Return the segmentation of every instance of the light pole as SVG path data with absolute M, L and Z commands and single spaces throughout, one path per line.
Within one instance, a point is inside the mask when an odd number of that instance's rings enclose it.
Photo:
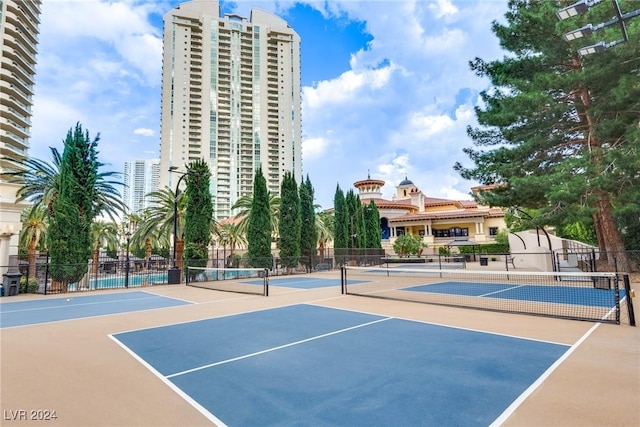
M 177 243 L 178 209 L 178 194 L 180 185 L 183 179 L 188 175 L 193 174 L 192 170 L 187 170 L 187 172 L 179 172 L 177 167 L 173 166 L 169 168 L 169 173 L 177 173 L 181 175 L 177 182 L 174 194 L 173 229 L 173 245 L 172 266 L 168 273 L 168 284 L 179 284 L 181 281 L 181 271 L 177 264 Z
M 130 248 L 130 244 L 131 232 L 127 230 L 126 235 L 125 233 L 126 239 L 126 257 L 125 278 L 125 288 L 128 288 L 129 283 L 130 261 L 130 256 L 129 252 Z
M 612 2 L 616 16 L 610 20 L 596 25 L 588 24 L 580 28 L 564 34 L 566 41 L 572 41 L 583 37 L 590 36 L 594 31 L 617 24 L 621 27 L 622 39 L 607 43 L 603 41 L 578 49 L 578 53 L 582 56 L 600 52 L 617 45 L 628 41 L 626 22 L 632 18 L 640 16 L 640 9 L 624 14 L 622 12 L 617 0 L 612 0 Z M 585 14 L 590 8 L 602 2 L 603 0 L 582 0 L 578 2 L 559 10 L 556 14 L 559 20 L 565 20 L 577 15 Z

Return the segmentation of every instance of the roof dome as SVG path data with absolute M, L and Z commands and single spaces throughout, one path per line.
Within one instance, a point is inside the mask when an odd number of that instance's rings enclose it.
M 411 180 L 407 179 L 406 175 L 404 180 L 400 182 L 399 186 L 413 186 L 414 184 Z

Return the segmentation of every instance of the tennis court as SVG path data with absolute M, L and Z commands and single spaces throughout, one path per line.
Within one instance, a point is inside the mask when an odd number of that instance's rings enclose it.
M 56 412 L 46 425 L 61 426 L 268 426 L 272 425 L 393 426 L 533 426 L 546 425 L 617 426 L 640 425 L 636 399 L 640 392 L 640 335 L 622 311 L 620 325 L 496 312 L 386 298 L 365 298 L 341 293 L 342 273 L 335 271 L 300 276 L 269 277 L 273 291 L 266 298 L 260 291 L 266 282 L 263 277 L 239 277 L 220 280 L 231 292 L 181 285 L 158 285 L 145 290 L 126 289 L 71 295 L 71 302 L 59 296 L 21 295 L 0 299 L 1 324 L 2 426 L 43 425 L 30 415 Z M 394 280 L 399 292 L 434 296 L 438 293 L 402 289 L 453 279 L 436 277 L 427 282 L 414 274 L 393 278 L 350 273 L 349 288 L 383 286 Z M 293 291 L 296 279 L 314 279 L 305 291 Z M 239 292 L 245 286 L 257 286 L 256 294 Z M 493 300 L 464 295 L 454 297 Z M 640 282 L 632 282 L 637 292 Z

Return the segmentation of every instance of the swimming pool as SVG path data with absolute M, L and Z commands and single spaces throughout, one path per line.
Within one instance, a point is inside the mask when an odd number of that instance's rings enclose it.
M 69 292 L 88 290 L 113 289 L 125 288 L 125 283 L 126 277 L 122 275 L 115 275 L 108 277 L 93 278 L 83 282 L 88 282 L 88 286 L 86 285 L 78 287 L 78 283 L 69 284 L 68 289 Z M 168 274 L 166 271 L 159 273 L 137 274 L 129 274 L 128 283 L 128 287 L 133 287 L 150 286 L 156 284 L 164 284 L 168 283 Z

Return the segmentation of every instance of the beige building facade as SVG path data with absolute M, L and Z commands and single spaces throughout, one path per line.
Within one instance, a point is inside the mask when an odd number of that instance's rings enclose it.
M 408 179 L 403 180 L 396 188 L 396 194 L 389 200 L 382 197 L 381 188 L 385 185 L 385 181 L 368 178 L 357 182 L 354 185 L 363 204 L 368 204 L 372 199 L 380 213 L 383 245 L 384 248 L 390 250 L 397 237 L 404 234 L 419 235 L 429 251 L 436 252 L 439 247 L 444 247 L 455 240 L 479 243 L 493 243 L 499 232 L 506 230 L 503 209 L 482 206 L 471 200 L 453 200 L 428 197 Z
M 290 170 L 299 183 L 302 178 L 300 71 L 300 37 L 282 18 L 258 9 L 252 9 L 249 19 L 232 13 L 220 16 L 220 6 L 217 0 L 200 0 L 183 3 L 164 16 L 164 31 L 160 166 L 160 186 L 174 188 L 181 175 L 168 172 L 170 167 L 184 172 L 188 163 L 197 159 L 208 160 L 211 171 L 211 191 L 216 219 L 220 220 L 234 215 L 232 207 L 238 199 L 252 194 L 255 171 L 260 166 L 270 192 L 278 194 L 284 173 Z
M 0 0 L 0 33 L 2 33 L 0 50 L 0 173 L 11 171 L 10 165 L 2 158 L 27 159 L 28 153 L 35 80 L 35 71 L 39 30 L 41 0 Z M 21 228 L 20 217 L 22 210 L 29 205 L 25 203 L 16 203 L 16 192 L 21 187 L 0 178 L 0 273 L 4 273 L 3 267 L 7 265 L 9 255 L 17 254 L 18 246 L 18 234 Z

